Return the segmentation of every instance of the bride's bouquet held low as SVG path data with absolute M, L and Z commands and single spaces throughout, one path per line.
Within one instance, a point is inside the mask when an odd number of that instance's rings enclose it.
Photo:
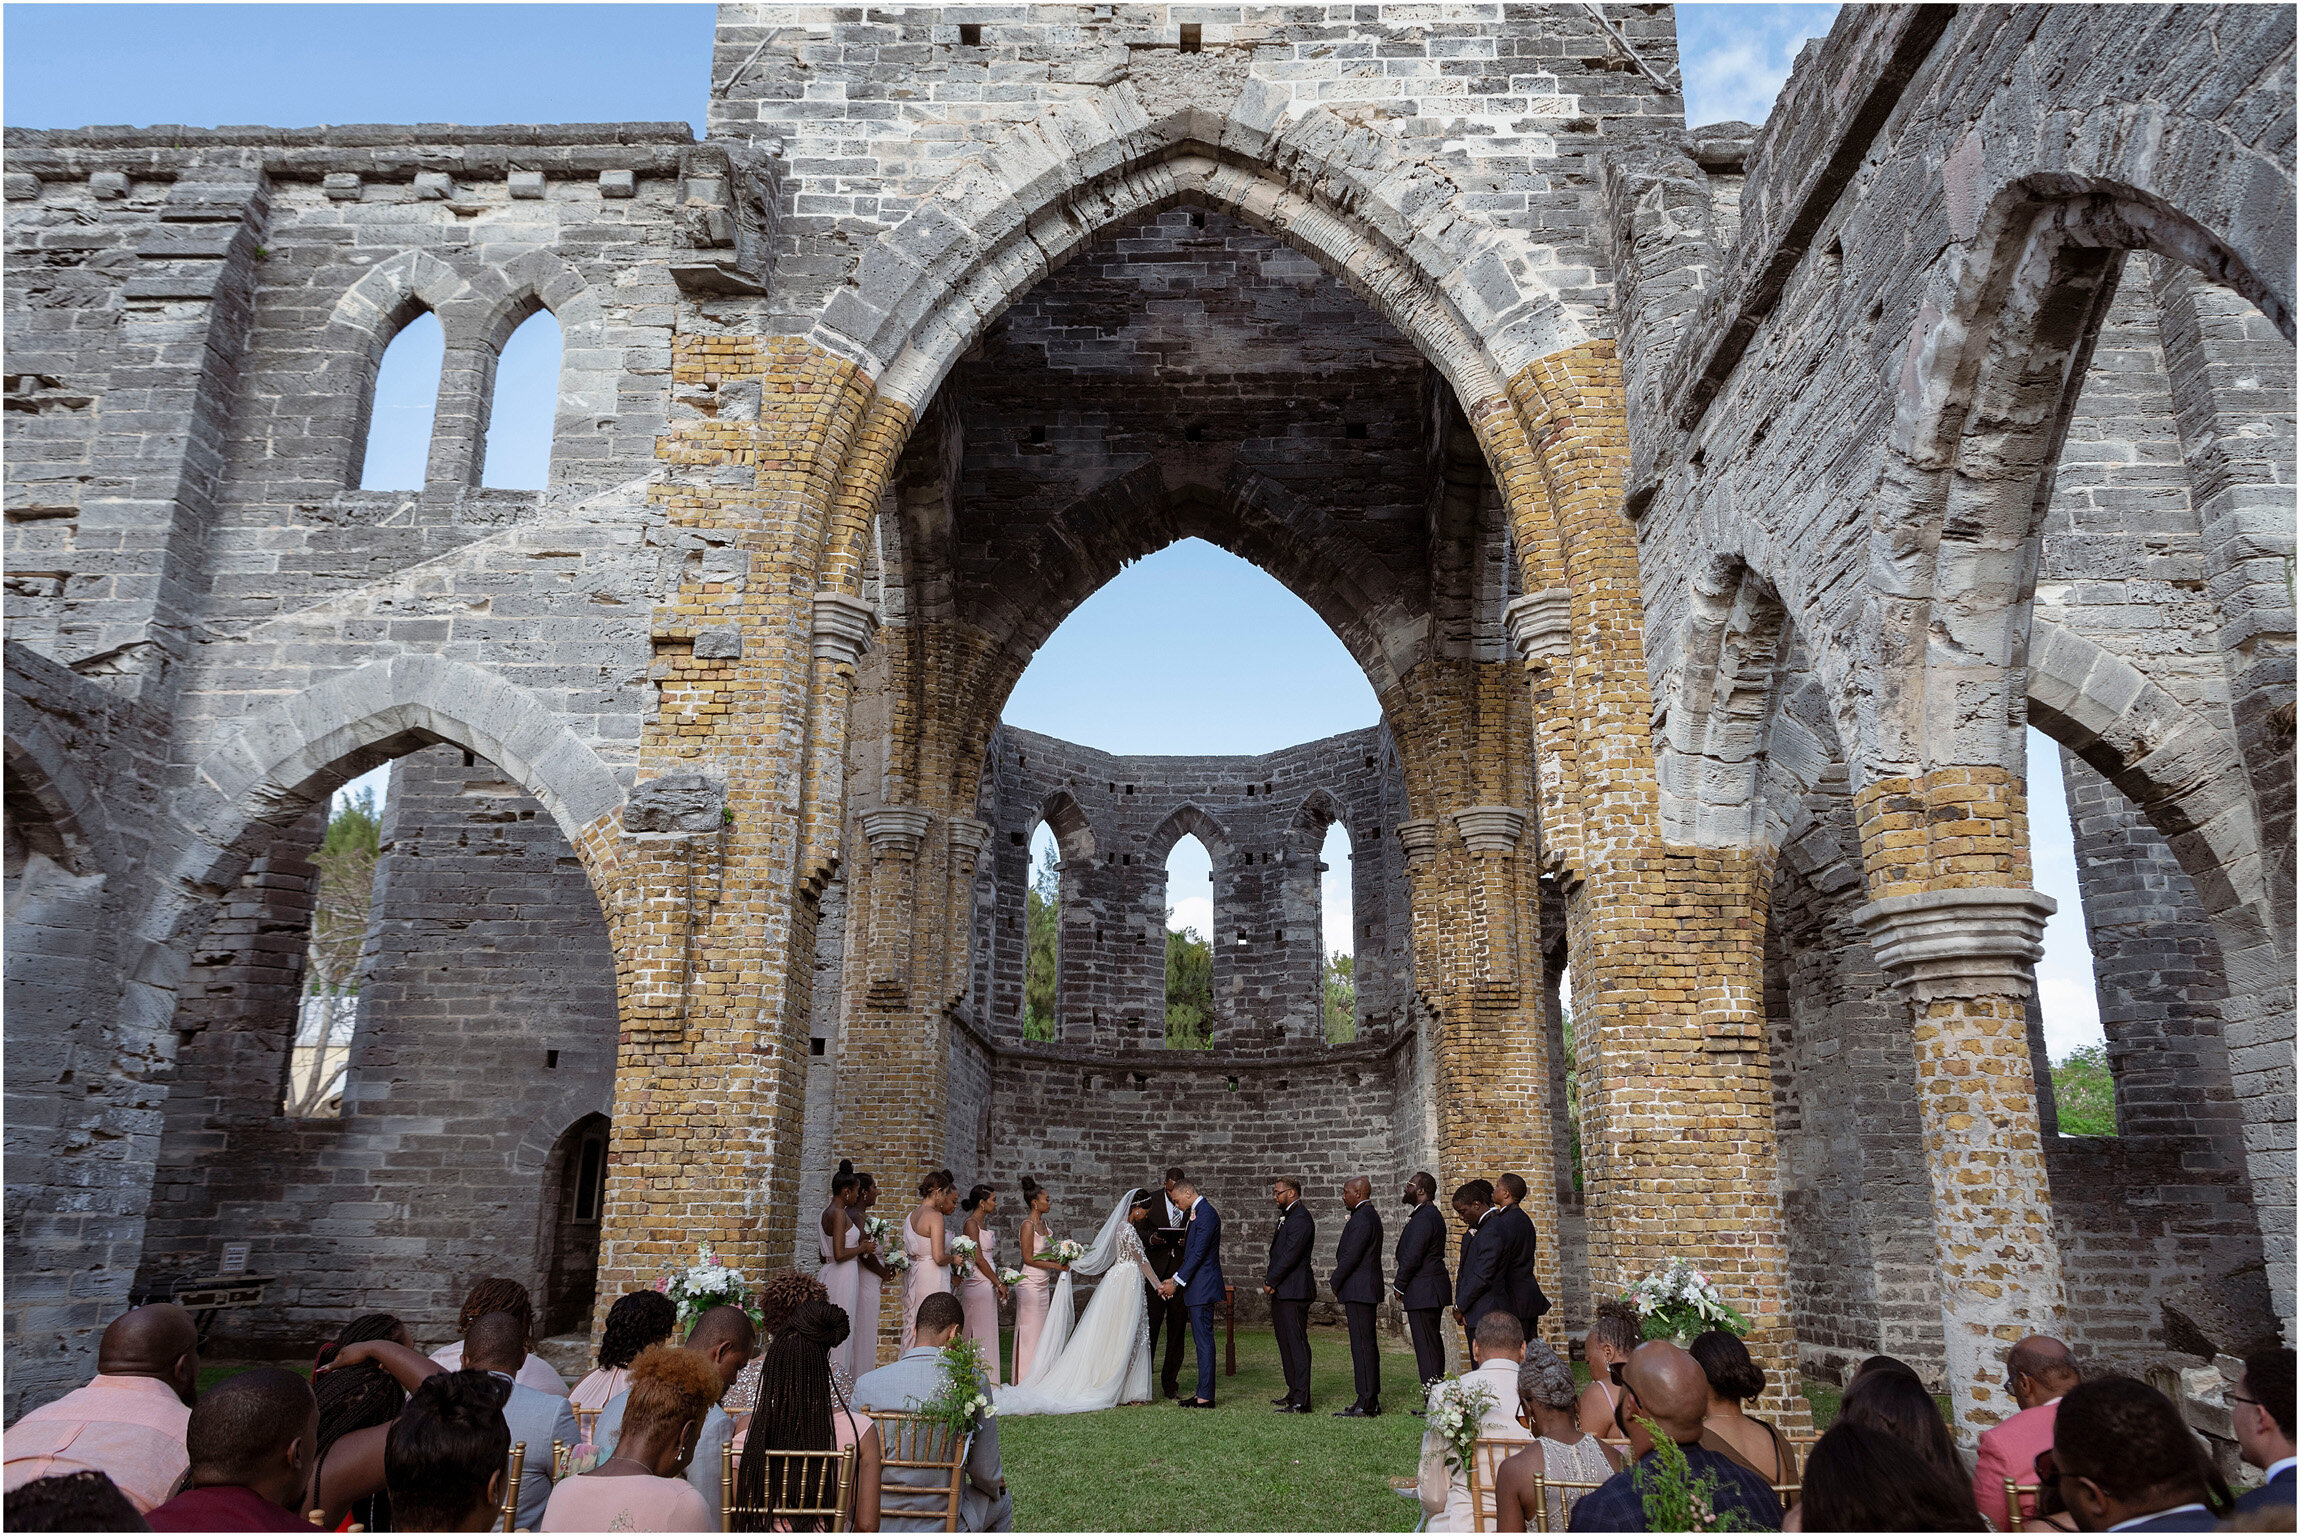
M 1424 1410 L 1429 1428 L 1438 1434 L 1445 1447 L 1445 1459 L 1449 1470 L 1462 1471 L 1468 1467 L 1481 1432 L 1485 1413 L 1495 1406 L 1496 1400 L 1490 1385 L 1450 1375 L 1430 1383 L 1425 1398 Z
M 1722 1330 L 1744 1338 L 1752 1327 L 1747 1317 L 1732 1306 L 1709 1278 L 1680 1258 L 1667 1267 L 1636 1282 L 1623 1291 L 1621 1299 L 1635 1307 L 1640 1317 L 1643 1337 L 1648 1340 L 1671 1340 L 1683 1346 L 1705 1331 Z

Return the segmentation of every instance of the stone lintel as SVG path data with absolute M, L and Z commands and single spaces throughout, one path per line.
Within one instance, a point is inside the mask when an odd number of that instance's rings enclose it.
M 869 650 L 877 624 L 876 608 L 861 599 L 834 592 L 823 592 L 813 597 L 813 656 L 851 666 L 856 665 Z
M 1535 663 L 1571 655 L 1571 594 L 1569 588 L 1557 587 L 1514 598 L 1504 607 L 1504 619 L 1512 642 L 1524 662 Z
M 1938 998 L 1989 994 L 2025 996 L 2033 989 L 2033 965 L 2043 952 L 2041 941 L 2046 921 L 2058 906 L 2052 898 L 2024 887 L 1979 887 L 1913 893 L 1880 899 L 1854 914 L 1869 935 L 1878 959 L 1892 979 L 1921 1003 Z
M 889 806 L 862 812 L 860 816 L 865 835 L 875 853 L 916 854 L 933 814 L 922 806 Z
M 1516 852 L 1528 819 L 1527 812 L 1510 807 L 1493 805 L 1478 805 L 1464 808 L 1453 813 L 1453 819 L 1471 854 L 1511 854 Z

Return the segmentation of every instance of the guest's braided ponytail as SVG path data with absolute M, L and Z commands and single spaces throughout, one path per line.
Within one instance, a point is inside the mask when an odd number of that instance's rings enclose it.
M 732 1518 L 737 1530 L 766 1530 L 773 1524 L 763 1512 L 781 1504 L 833 1505 L 839 1498 L 835 1471 L 808 1473 L 806 1465 L 772 1453 L 784 1451 L 831 1450 L 837 1445 L 832 1413 L 848 1408 L 833 1381 L 827 1352 L 847 1340 L 851 1324 L 846 1310 L 823 1301 L 806 1301 L 792 1313 L 762 1355 L 758 1395 L 736 1477 L 736 1502 L 742 1511 Z M 820 1517 L 779 1527 L 794 1530 L 822 1530 Z

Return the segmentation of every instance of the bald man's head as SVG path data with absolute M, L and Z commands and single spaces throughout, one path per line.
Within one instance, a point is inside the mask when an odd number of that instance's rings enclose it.
M 1352 1178 L 1346 1182 L 1343 1188 L 1343 1194 L 1346 1205 L 1353 1209 L 1371 1197 L 1372 1189 L 1370 1178 L 1361 1175 Z
M 108 1376 L 144 1376 L 167 1382 L 188 1405 L 195 1400 L 198 1369 L 198 1332 L 188 1312 L 172 1303 L 156 1303 L 124 1313 L 106 1329 L 99 1344 L 98 1374 Z
M 1637 1398 L 1638 1409 L 1680 1445 L 1698 1441 L 1709 1400 L 1709 1385 L 1703 1370 L 1688 1352 L 1667 1341 L 1649 1341 L 1634 1349 L 1623 1369 L 1623 1382 Z
M 2081 1374 L 2066 1344 L 2049 1336 L 2035 1335 L 2020 1340 L 2006 1355 L 2007 1389 L 2025 1410 L 2060 1398 L 2080 1383 Z
M 516 1376 L 524 1364 L 526 1353 L 526 1328 L 518 1317 L 505 1313 L 489 1313 L 473 1321 L 464 1334 L 464 1368 Z

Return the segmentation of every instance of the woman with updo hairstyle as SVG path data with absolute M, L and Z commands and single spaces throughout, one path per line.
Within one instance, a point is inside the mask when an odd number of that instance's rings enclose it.
M 829 1354 L 850 1336 L 850 1322 L 844 1310 L 825 1302 L 808 1302 L 798 1309 L 763 1352 L 758 1403 L 743 1439 L 735 1486 L 735 1508 L 750 1512 L 791 1505 L 828 1506 L 836 1503 L 835 1486 L 823 1486 L 819 1475 L 775 1452 L 857 1449 L 851 1530 L 876 1531 L 880 1524 L 881 1436 L 870 1418 L 854 1410 L 829 1368 Z M 736 1513 L 731 1522 L 735 1530 L 824 1530 L 820 1520 L 773 1520 L 756 1513 Z
M 1767 1380 L 1738 1336 L 1724 1330 L 1711 1330 L 1695 1338 L 1688 1349 L 1709 1383 L 1709 1405 L 1704 1416 L 1701 1446 L 1731 1459 L 1772 1485 L 1795 1480 L 1795 1458 L 1785 1434 L 1768 1422 L 1747 1415 L 1741 1405 L 1762 1395 Z
M 1066 1267 L 1043 1253 L 1054 1242 L 1048 1220 L 1051 1203 L 1049 1191 L 1027 1174 L 1020 1179 L 1027 1210 L 1018 1237 L 1022 1278 L 1014 1291 L 1016 1310 L 1013 1379 L 1018 1382 L 1026 1380 L 1036 1357 L 1037 1348 L 1049 1312 L 1053 1283 Z
M 962 1269 L 956 1290 L 965 1313 L 964 1335 L 977 1341 L 990 1385 L 1001 1385 L 999 1308 L 1009 1291 L 997 1277 L 995 1255 L 997 1234 L 987 1220 L 999 1208 L 995 1190 L 987 1184 L 975 1184 L 960 1203 L 966 1213 L 963 1234 L 977 1243 L 976 1254 Z
M 628 1386 L 628 1367 L 645 1348 L 671 1339 L 676 1323 L 676 1306 L 667 1295 L 649 1288 L 626 1293 L 613 1304 L 606 1318 L 595 1369 L 584 1377 L 569 1395 L 571 1405 L 579 1414 L 595 1415 Z
M 850 1315 L 852 1330 L 845 1349 L 851 1375 L 859 1375 L 877 1367 L 883 1288 L 895 1278 L 895 1271 L 886 1263 L 887 1253 L 874 1251 L 861 1255 L 857 1281 L 857 1302 Z M 873 1173 L 857 1170 L 858 1192 L 851 1210 L 858 1221 L 868 1220 L 881 1195 Z
M 958 1197 L 953 1176 L 946 1170 L 936 1170 L 919 1180 L 920 1201 L 903 1225 L 903 1244 L 911 1265 L 903 1274 L 903 1320 L 901 1346 L 906 1353 L 915 1343 L 918 1304 L 929 1294 L 950 1293 L 950 1260 L 946 1247 L 946 1217 L 957 1208 Z
M 716 1366 L 701 1354 L 661 1343 L 643 1351 L 630 1366 L 625 1415 L 613 1454 L 590 1471 L 560 1481 L 551 1496 L 538 1530 L 590 1532 L 609 1531 L 707 1532 L 718 1528 L 707 1500 L 683 1476 L 693 1456 L 704 1421 L 724 1390 Z
M 850 1160 L 842 1160 L 830 1183 L 829 1201 L 818 1219 L 819 1276 L 830 1303 L 854 1316 L 859 1303 L 859 1287 L 863 1256 L 876 1252 L 876 1243 L 864 1234 L 854 1208 L 860 1193 L 860 1181 Z M 833 1353 L 833 1362 L 851 1377 L 854 1368 L 847 1343 L 842 1343 Z
M 1585 1431 L 1602 1437 L 1619 1436 L 1616 1414 L 1622 1390 L 1612 1379 L 1612 1369 L 1625 1363 L 1642 1340 L 1641 1319 L 1633 1306 L 1610 1297 L 1597 1302 L 1595 1319 L 1585 1339 L 1585 1357 L 1591 1384 L 1581 1393 L 1577 1418 Z
M 1621 1457 L 1610 1446 L 1585 1432 L 1577 1421 L 1578 1390 L 1570 1367 L 1544 1341 L 1528 1340 L 1517 1378 L 1519 1421 L 1534 1438 L 1531 1445 L 1502 1461 L 1493 1478 L 1497 1530 L 1565 1529 L 1573 1507 L 1588 1489 L 1546 1489 L 1546 1517 L 1534 1497 L 1534 1478 L 1599 1485 L 1621 1468 Z
M 784 1329 L 798 1310 L 809 1303 L 826 1301 L 826 1287 L 814 1276 L 795 1269 L 782 1271 L 770 1277 L 759 1294 L 757 1323 L 760 1345 L 719 1404 L 723 1410 L 737 1420 L 737 1433 L 756 1402 L 766 1342 Z M 851 1378 L 844 1385 L 851 1390 Z

